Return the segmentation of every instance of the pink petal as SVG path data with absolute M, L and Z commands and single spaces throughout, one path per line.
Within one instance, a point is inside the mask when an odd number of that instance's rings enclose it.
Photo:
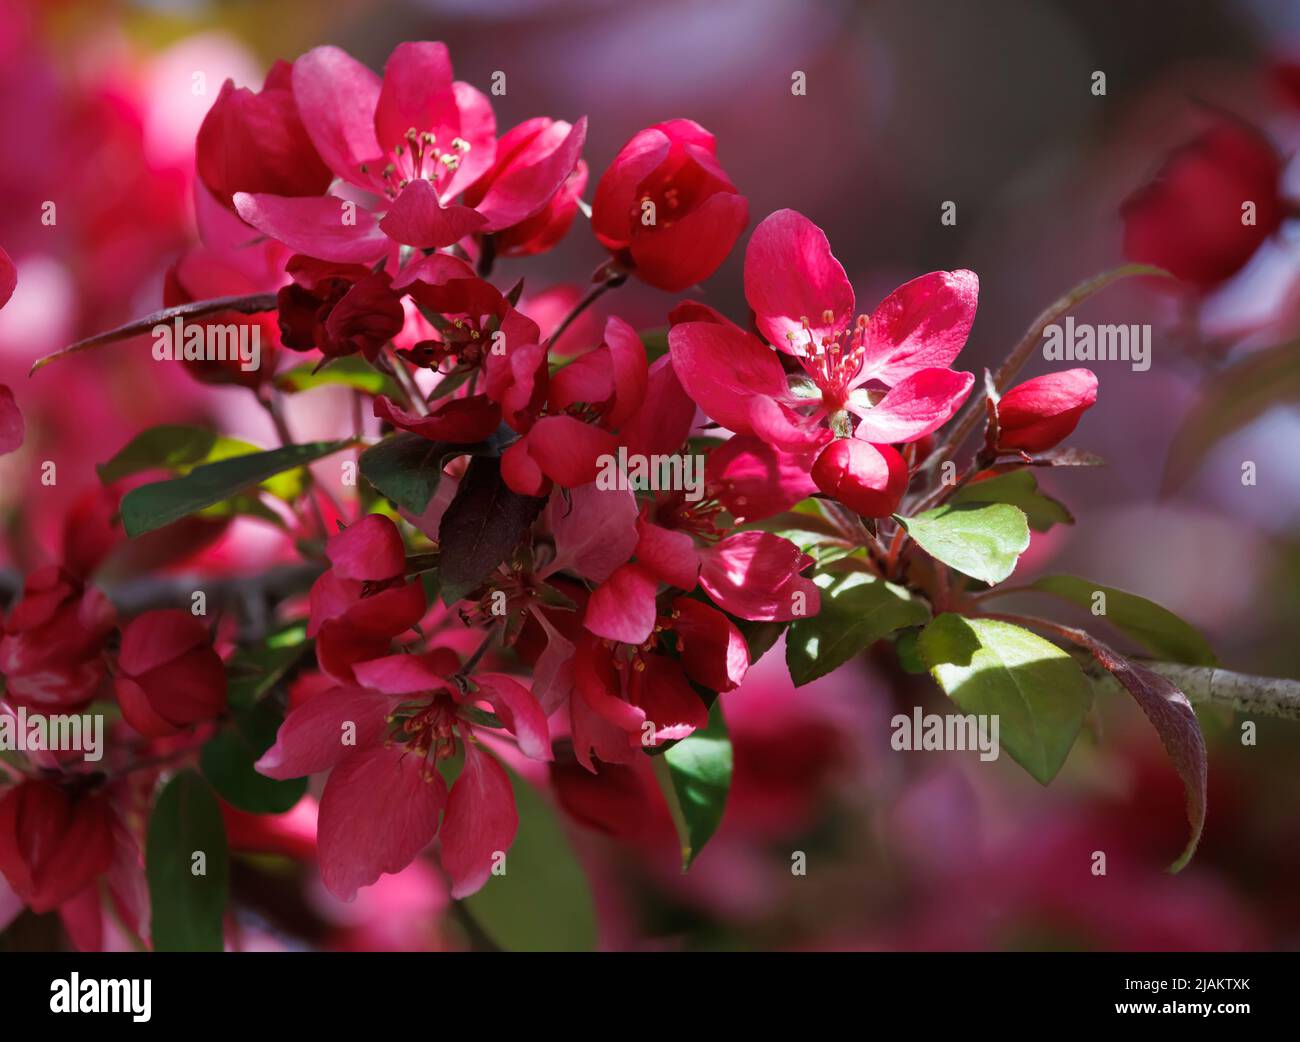
M 547 507 L 546 522 L 554 537 L 556 557 L 544 567 L 543 577 L 561 570 L 567 570 L 596 583 L 604 582 L 616 568 L 630 559 L 637 544 L 637 506 L 635 496 L 630 490 L 600 489 L 594 483 L 571 488 L 566 496 L 558 492 L 552 495 Z
M 387 727 L 386 716 L 395 701 L 373 691 L 355 687 L 336 687 L 315 695 L 290 712 L 280 727 L 274 744 L 255 764 L 259 773 L 281 780 L 308 776 L 329 769 L 345 756 L 380 743 Z
M 456 81 L 453 85 L 454 94 L 459 113 L 460 137 L 470 145 L 470 150 L 462 155 L 459 165 L 444 185 L 442 194 L 444 199 L 454 198 L 472 185 L 493 166 L 496 154 L 496 127 L 495 116 L 489 99 L 481 92 L 467 83 Z
M 10 388 L 6 385 L 0 385 L 0 456 L 12 452 L 21 446 L 25 435 L 25 423 Z
M 656 581 L 643 569 L 634 564 L 621 566 L 591 594 L 583 622 L 589 631 L 599 636 L 624 643 L 637 644 L 644 642 L 653 631 L 656 617 L 655 609 Z
M 519 825 L 510 777 L 498 762 L 471 742 L 466 742 L 464 766 L 451 791 L 443 824 L 441 842 L 441 864 L 452 879 L 451 895 L 454 900 L 466 897 L 481 888 L 489 877 L 495 859 L 509 850 Z
M 12 260 L 4 249 L 0 247 L 0 308 L 4 307 L 11 298 L 16 287 L 17 281 L 17 270 Z
M 408 184 L 399 194 L 384 217 L 379 222 L 379 227 L 391 238 L 400 243 L 422 249 L 435 249 L 453 245 L 465 237 L 483 229 L 486 221 L 478 211 L 461 205 L 442 206 L 435 189 L 427 180 L 417 179 Z
M 355 664 L 352 670 L 359 684 L 371 689 L 393 695 L 401 695 L 437 691 L 446 687 L 445 666 L 441 656 L 402 653 L 383 657 Z
M 322 882 L 332 895 L 350 902 L 360 887 L 374 883 L 382 874 L 402 871 L 430 842 L 438 829 L 438 817 L 448 802 L 446 785 L 440 773 L 399 744 L 361 751 L 336 765 L 328 780 L 319 806 L 318 841 Z
M 548 639 L 546 647 L 536 661 L 533 671 L 533 693 L 548 716 L 569 699 L 574 684 L 574 663 L 575 645 L 560 633 L 556 627 L 545 619 L 544 613 L 534 609 L 533 615 L 546 632 Z
M 897 289 L 878 306 L 872 316 L 869 331 L 868 360 L 857 380 L 876 379 L 891 387 L 918 369 L 950 366 L 965 344 L 975 317 L 978 300 L 978 276 L 967 270 L 932 272 L 912 280 Z
M 637 133 L 619 152 L 596 186 L 592 207 L 592 228 L 598 240 L 608 249 L 619 250 L 627 246 L 631 229 L 631 216 L 639 187 L 646 177 L 667 159 L 672 147 L 671 139 L 661 129 L 650 127 Z
M 466 398 L 453 398 L 444 402 L 429 415 L 421 416 L 401 408 L 384 395 L 377 396 L 372 406 L 374 415 L 386 420 L 401 429 L 417 434 L 432 441 L 465 444 L 480 441 L 496 430 L 500 423 L 500 408 L 482 393 Z
M 781 451 L 757 437 L 737 435 L 709 453 L 705 470 L 706 487 L 732 514 L 738 522 L 744 523 L 767 518 L 786 510 L 815 491 L 817 487 L 800 458 Z
M 288 197 L 240 192 L 234 195 L 235 207 L 241 218 L 258 230 L 295 251 L 322 260 L 346 263 L 373 263 L 388 249 L 389 241 L 369 211 L 331 195 L 306 197 Z M 345 225 L 345 219 L 356 221 Z
M 516 680 L 503 674 L 484 673 L 474 676 L 479 689 L 473 697 L 486 699 L 493 707 L 499 717 L 516 739 L 521 751 L 532 759 L 546 761 L 553 759 L 546 715 L 538 701 L 530 691 Z
M 683 590 L 693 590 L 697 584 L 701 558 L 689 533 L 668 529 L 642 519 L 637 522 L 638 541 L 636 547 L 636 555 L 638 564 L 660 581 Z
M 630 325 L 615 316 L 609 316 L 604 331 L 604 343 L 608 347 L 613 388 L 613 406 L 605 415 L 602 422 L 616 429 L 639 408 L 646 394 L 648 373 L 645 347 L 640 337 Z
M 445 130 L 453 137 L 459 134 L 460 120 L 453 89 L 453 71 L 447 48 L 442 42 L 402 42 L 394 48 L 386 62 L 382 86 L 374 112 L 375 133 L 382 151 L 387 152 L 406 143 L 405 134 L 412 128 L 417 132 L 435 132 L 443 148 L 449 147 L 450 140 L 443 141 Z
M 358 186 L 371 188 L 373 180 L 359 171 L 362 163 L 373 162 L 382 154 L 375 135 L 374 115 L 380 92 L 380 81 L 376 74 L 336 46 L 316 47 L 295 61 L 292 76 L 293 94 L 304 125 L 320 156 L 335 174 Z
M 658 745 L 666 741 L 683 739 L 707 724 L 708 712 L 702 700 L 686 679 L 681 663 L 660 655 L 649 655 L 644 658 L 645 667 L 644 671 L 634 671 L 629 685 L 631 701 L 643 710 L 647 721 L 653 725 L 651 745 Z
M 690 597 L 679 597 L 672 603 L 675 614 L 672 627 L 678 636 L 682 664 L 691 680 L 719 693 L 732 690 L 742 682 L 749 667 L 748 647 L 741 633 L 725 614 Z
M 787 208 L 771 214 L 756 227 L 747 248 L 744 274 L 745 292 L 760 332 L 780 350 L 807 349 L 809 335 L 804 326 L 805 320 L 817 341 L 849 326 L 855 305 L 853 289 L 840 263 L 833 256 L 826 234 L 805 216 Z
M 732 615 L 751 620 L 790 620 L 816 614 L 820 604 L 816 585 L 797 574 L 813 563 L 813 559 L 800 551 L 793 543 L 772 533 L 749 531 L 735 534 L 701 551 L 700 584 L 717 604 Z
M 726 258 L 748 222 L 748 204 L 745 197 L 733 192 L 720 191 L 678 220 L 660 226 L 649 233 L 632 236 L 630 249 L 639 277 L 649 284 L 668 292 L 678 292 L 704 281 L 714 273 Z
M 732 327 L 710 322 L 691 322 L 672 327 L 668 333 L 673 368 L 684 389 L 712 420 L 738 433 L 752 433 L 749 403 L 754 396 L 785 397 L 788 393 L 788 381 L 777 355 L 754 337 Z
M 406 552 L 400 533 L 395 525 L 387 516 L 370 513 L 327 540 L 326 554 L 338 579 L 385 580 L 402 574 L 405 569 Z
M 671 356 L 665 355 L 656 360 L 649 368 L 644 396 L 639 409 L 620 427 L 620 440 L 630 453 L 648 456 L 676 453 L 685 443 L 696 416 L 696 404 L 683 388 L 674 370 Z
M 755 396 L 749 400 L 749 416 L 750 426 L 754 434 L 781 452 L 795 454 L 805 454 L 817 450 L 834 435 L 820 423 L 821 411 L 816 412 L 808 416 L 802 416 L 791 408 L 767 397 Z
M 610 433 L 570 416 L 551 416 L 540 419 L 530 430 L 526 438 L 527 450 L 543 473 L 550 479 L 569 489 L 594 482 L 599 472 L 599 459 L 603 456 L 615 456 L 618 442 Z
M 860 440 L 881 444 L 911 442 L 938 429 L 954 415 L 968 396 L 974 381 L 973 374 L 938 368 L 917 370 L 894 386 L 878 404 L 864 411 L 853 435 Z
M 586 137 L 587 121 L 585 115 L 572 126 L 562 121 L 553 123 L 530 142 L 529 151 L 541 154 L 541 158 L 526 165 L 513 166 L 495 180 L 476 208 L 487 220 L 486 231 L 497 231 L 514 225 L 539 212 L 561 188 L 578 163 Z

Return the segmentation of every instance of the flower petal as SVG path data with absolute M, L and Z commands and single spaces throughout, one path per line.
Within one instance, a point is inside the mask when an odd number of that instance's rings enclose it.
M 385 717 L 395 701 L 368 689 L 350 686 L 333 688 L 315 695 L 289 713 L 279 728 L 275 742 L 255 764 L 257 771 L 265 776 L 282 780 L 308 776 L 329 769 L 345 756 L 379 743 L 387 726 Z
M 439 815 L 448 802 L 446 785 L 440 773 L 399 744 L 360 751 L 339 763 L 330 774 L 319 806 L 318 839 L 322 883 L 340 900 L 351 901 L 360 887 L 374 883 L 382 874 L 400 872 L 429 844 L 437 831 Z
M 893 387 L 879 403 L 863 412 L 853 435 L 860 440 L 880 444 L 911 442 L 936 430 L 954 415 L 968 396 L 974 381 L 973 374 L 938 368 L 928 368 L 914 372 Z
M 375 134 L 375 110 L 381 88 L 379 79 L 374 72 L 336 46 L 322 46 L 311 50 L 295 61 L 292 76 L 293 95 L 304 125 L 320 156 L 335 174 L 355 185 L 371 188 L 372 180 L 360 172 L 361 164 L 375 160 L 381 153 Z
M 790 620 L 815 615 L 820 605 L 818 587 L 798 573 L 813 563 L 813 559 L 803 553 L 790 541 L 768 532 L 748 531 L 735 534 L 701 551 L 700 584 L 719 607 L 733 615 L 750 620 Z
M 712 322 L 691 322 L 674 326 L 668 331 L 673 370 L 688 394 L 712 420 L 737 433 L 753 433 L 749 405 L 753 397 L 785 397 L 788 393 L 788 381 L 777 355 L 756 338 L 733 327 Z
M 646 570 L 633 563 L 620 567 L 592 593 L 584 618 L 584 624 L 589 631 L 599 636 L 624 643 L 637 644 L 644 642 L 654 630 L 657 582 Z
M 294 251 L 322 260 L 344 263 L 374 263 L 389 247 L 389 240 L 380 229 L 373 215 L 353 202 L 330 195 L 306 197 L 289 197 L 241 192 L 234 195 L 235 207 L 241 218 L 264 234 L 282 243 Z
M 839 261 L 833 256 L 826 234 L 810 220 L 794 210 L 784 209 L 769 215 L 755 229 L 746 251 L 744 281 L 746 297 L 755 314 L 755 321 L 761 333 L 780 350 L 803 349 L 808 346 L 809 332 L 805 330 L 804 322 L 817 341 L 847 327 L 852 319 L 855 302 L 852 287 Z
M 513 842 L 518 826 L 518 818 L 510 778 L 497 760 L 479 749 L 475 742 L 465 742 L 465 764 L 451 791 L 441 835 L 441 864 L 452 879 L 451 894 L 453 899 L 463 898 L 479 890 L 490 876 L 494 860 L 507 851 Z
M 895 290 L 874 311 L 869 328 L 867 361 L 856 382 L 876 379 L 891 387 L 921 368 L 949 368 L 965 344 L 976 314 L 979 285 L 975 272 L 964 270 L 932 272 L 914 279 Z

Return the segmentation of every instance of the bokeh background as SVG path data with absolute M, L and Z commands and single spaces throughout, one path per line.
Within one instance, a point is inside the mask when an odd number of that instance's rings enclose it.
M 0 0 L 0 241 L 18 264 L 21 284 L 0 318 L 0 380 L 14 387 L 30 429 L 24 449 L 0 463 L 5 580 L 58 555 L 64 517 L 97 482 L 93 468 L 148 424 L 205 421 L 253 440 L 270 434 L 246 390 L 207 387 L 149 361 L 146 342 L 108 347 L 26 378 L 30 361 L 79 337 L 158 308 L 165 270 L 193 243 L 193 134 L 225 77 L 255 88 L 270 62 L 331 42 L 376 68 L 402 39 L 445 40 L 459 76 L 486 90 L 496 70 L 507 74 L 507 94 L 493 99 L 502 129 L 533 115 L 591 119 L 586 156 L 594 180 L 636 129 L 670 117 L 692 117 L 717 134 L 720 160 L 750 202 L 751 224 L 778 207 L 796 207 L 826 229 L 865 310 L 895 285 L 929 269 L 969 267 L 981 276 L 981 305 L 963 367 L 994 366 L 1044 304 L 1084 277 L 1122 262 L 1119 206 L 1203 120 L 1205 103 L 1225 107 L 1264 128 L 1288 157 L 1300 141 L 1300 110 L 1280 102 L 1268 70 L 1300 47 L 1300 8 L 1286 0 L 1106 3 L 1059 0 L 800 2 L 796 0 L 510 0 L 278 2 Z M 1103 702 L 1055 784 L 1043 790 L 1008 759 L 984 766 L 971 754 L 891 753 L 888 718 L 915 705 L 942 712 L 942 694 L 883 654 L 795 692 L 775 650 L 725 702 L 736 748 L 737 775 L 722 832 L 683 878 L 667 818 L 572 827 L 598 896 L 603 944 L 619 948 L 1300 948 L 1300 724 L 1259 718 L 1258 745 L 1243 747 L 1236 718 L 1203 713 L 1211 754 L 1209 821 L 1198 857 L 1179 878 L 1163 874 L 1184 832 L 1181 788 L 1140 712 L 1117 697 Z M 1222 442 L 1178 493 L 1162 495 L 1161 476 L 1173 432 L 1225 362 L 1294 336 L 1300 326 L 1300 259 L 1287 226 L 1244 273 L 1197 307 L 1208 352 L 1187 332 L 1188 301 L 1143 282 L 1116 286 L 1083 310 L 1092 321 L 1154 324 L 1151 370 L 1099 362 L 1100 396 L 1072 442 L 1109 460 L 1108 468 L 1047 475 L 1042 483 L 1072 507 L 1079 523 L 1038 537 L 1021 568 L 1073 572 L 1154 598 L 1204 629 L 1229 669 L 1300 677 L 1300 414 L 1281 405 Z M 242 947 L 449 948 L 465 943 L 435 870 L 421 861 L 342 907 L 320 894 L 310 864 L 310 822 L 301 822 L 301 868 L 250 859 L 237 870 Z M 502 262 L 502 285 L 527 270 L 529 294 L 572 300 L 604 256 L 582 220 L 544 263 Z M 275 535 L 243 520 L 204 551 L 203 567 L 254 571 L 284 552 Z M 600 302 L 641 327 L 662 326 L 673 297 L 634 284 Z M 701 292 L 719 310 L 744 321 L 740 248 Z M 290 417 L 303 437 L 339 420 L 326 398 Z M 0 946 L 32 944 L 45 928 L 28 915 L 0 937 Z M 1090 875 L 1092 851 L 1108 852 L 1108 876 Z M 1258 484 L 1242 486 L 1241 461 L 1257 462 Z M 57 462 L 57 484 L 40 484 L 44 460 Z M 791 875 L 792 852 L 807 854 L 808 874 Z M 957 203 L 956 226 L 940 224 L 943 202 Z M 791 94 L 792 72 L 807 74 L 806 96 Z M 58 206 L 53 228 L 39 220 L 44 201 Z M 1092 94 L 1093 72 L 1106 73 L 1106 96 Z M 569 340 L 597 331 L 599 310 Z

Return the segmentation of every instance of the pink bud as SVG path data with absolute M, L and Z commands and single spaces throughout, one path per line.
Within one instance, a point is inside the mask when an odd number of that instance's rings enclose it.
M 1078 368 L 1035 378 L 1018 385 L 1005 394 L 998 403 L 999 433 L 999 451 L 1042 452 L 1055 446 L 1074 430 L 1083 412 L 1095 403 L 1097 395 L 1097 379 L 1093 372 L 1085 368 Z
M 108 870 L 113 853 L 112 813 L 101 793 L 84 793 L 76 795 L 56 783 L 31 779 L 6 790 L 0 798 L 0 871 L 18 896 L 36 913 L 47 913 L 77 895 L 100 874 Z
M 897 451 L 888 445 L 878 445 L 850 438 L 834 440 L 819 455 L 812 469 L 812 477 L 820 490 L 864 517 L 886 517 L 894 512 L 907 488 L 909 477 L 907 466 Z

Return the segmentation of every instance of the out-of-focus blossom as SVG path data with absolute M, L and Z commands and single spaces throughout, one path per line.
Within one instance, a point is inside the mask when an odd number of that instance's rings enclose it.
M 103 793 L 76 792 L 52 781 L 26 780 L 0 793 L 0 870 L 19 897 L 38 914 L 52 911 L 84 889 L 90 882 L 109 868 L 113 856 L 112 811 Z
M 715 137 L 692 120 L 679 119 L 657 124 L 637 133 L 623 147 L 597 184 L 592 209 L 592 227 L 600 243 L 614 253 L 616 263 L 633 271 L 648 284 L 673 293 L 706 280 L 722 264 L 748 222 L 748 203 L 717 162 Z
M 1253 127 L 1231 118 L 1219 118 L 1192 141 L 1170 153 L 1152 181 L 1135 192 L 1122 204 L 1125 255 L 1132 260 L 1155 265 L 1204 291 L 1237 274 L 1265 240 L 1276 231 L 1286 216 L 1286 204 L 1280 193 L 1282 160 L 1273 144 Z
M 82 707 L 95 697 L 105 676 L 103 653 L 105 640 L 115 627 L 116 615 L 113 606 L 96 586 L 83 586 L 80 580 L 60 567 L 51 565 L 29 574 L 22 597 L 6 621 L 0 645 L 0 670 L 6 681 L 6 700 L 17 705 L 64 710 Z
M 226 707 L 226 679 L 223 665 L 213 646 L 207 629 L 199 618 L 182 610 L 166 609 L 143 612 L 124 627 L 115 673 L 115 692 L 125 720 L 141 734 L 152 738 L 173 735 L 194 724 L 216 718 Z

